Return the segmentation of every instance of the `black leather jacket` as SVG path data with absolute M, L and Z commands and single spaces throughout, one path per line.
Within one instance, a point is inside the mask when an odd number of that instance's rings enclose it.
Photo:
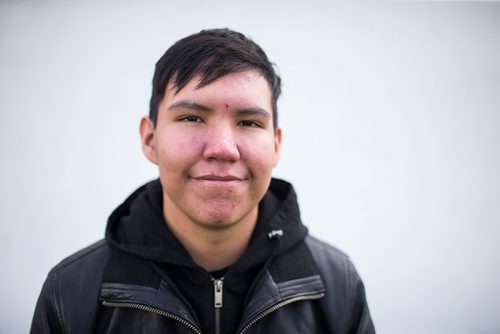
M 37 305 L 30 333 L 201 333 L 194 317 L 178 295 L 165 280 L 161 280 L 158 288 L 126 283 L 126 278 L 117 273 L 116 282 L 100 283 L 106 264 L 111 258 L 110 246 L 101 241 L 81 251 L 62 262 L 51 271 L 45 283 Z M 273 275 L 268 271 L 261 277 L 243 317 L 239 333 L 285 333 L 289 334 L 320 333 L 375 333 L 365 299 L 363 284 L 348 258 L 338 250 L 309 236 L 305 241 L 306 247 L 299 249 L 283 271 L 299 270 L 311 264 L 304 263 L 313 259 L 318 272 L 287 280 L 278 280 L 279 272 Z M 95 299 L 100 296 L 100 303 Z
M 36 308 L 30 333 L 202 333 L 195 314 L 166 273 L 159 271 L 155 263 L 129 253 L 116 250 L 107 240 L 102 240 L 67 258 L 51 270 L 41 292 Z M 274 257 L 258 277 L 246 304 L 237 333 L 284 333 L 289 334 L 320 333 L 375 333 L 366 300 L 363 284 L 348 257 L 337 249 L 312 237 L 308 236 L 285 252 Z

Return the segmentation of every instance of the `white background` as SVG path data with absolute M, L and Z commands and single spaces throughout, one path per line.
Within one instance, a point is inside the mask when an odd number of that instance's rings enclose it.
M 138 133 L 138 120 L 147 113 L 154 63 L 175 40 L 205 28 L 229 27 L 246 33 L 262 46 L 278 67 L 283 79 L 283 95 L 279 105 L 280 121 L 284 131 L 282 159 L 274 174 L 293 182 L 298 193 L 304 221 L 312 233 L 332 243 L 350 254 L 365 282 L 372 315 L 379 333 L 500 333 L 500 3 L 408 2 L 333 4 L 328 1 L 245 1 L 240 4 L 230 0 L 223 2 L 195 1 L 0 1 L 0 204 L 1 222 L 0 245 L 0 333 L 27 333 L 37 296 L 48 270 L 64 257 L 102 237 L 109 212 L 135 188 L 158 174 L 141 154 Z

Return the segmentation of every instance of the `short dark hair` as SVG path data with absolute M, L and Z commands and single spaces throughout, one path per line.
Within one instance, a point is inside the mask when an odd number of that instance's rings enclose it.
M 177 92 L 181 90 L 195 76 L 200 75 L 201 79 L 198 87 L 206 86 L 226 74 L 254 69 L 258 70 L 268 82 L 272 95 L 273 127 L 277 129 L 277 100 L 281 92 L 281 80 L 262 48 L 245 35 L 229 29 L 208 29 L 186 37 L 178 41 L 166 51 L 156 64 L 154 75 L 149 117 L 156 126 L 158 114 L 158 107 L 165 94 L 166 87 L 172 80 Z

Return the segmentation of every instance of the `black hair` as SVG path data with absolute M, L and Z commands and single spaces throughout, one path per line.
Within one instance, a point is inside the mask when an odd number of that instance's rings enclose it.
M 203 30 L 198 33 L 188 36 L 178 41 L 166 51 L 156 64 L 154 75 L 149 117 L 156 126 L 159 105 L 164 96 L 167 85 L 172 82 L 178 93 L 186 84 L 196 76 L 201 77 L 198 87 L 206 86 L 226 74 L 254 69 L 258 70 L 267 81 L 271 90 L 272 98 L 273 127 L 277 129 L 277 100 L 281 92 L 281 80 L 262 48 L 243 34 L 226 28 L 227 29 L 215 29 Z

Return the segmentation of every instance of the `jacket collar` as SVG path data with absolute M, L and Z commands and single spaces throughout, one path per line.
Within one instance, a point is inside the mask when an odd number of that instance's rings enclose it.
M 153 311 L 174 318 L 179 318 L 190 325 L 199 328 L 198 321 L 177 289 L 167 276 L 159 274 L 152 263 L 139 259 L 132 255 L 114 249 L 105 270 L 100 297 L 101 301 L 104 305 L 116 307 L 130 307 Z M 325 290 L 323 283 L 307 245 L 303 242 L 289 251 L 276 257 L 257 279 L 253 292 L 246 304 L 241 323 L 243 327 L 267 312 L 271 312 L 280 306 L 292 301 L 302 299 L 317 299 L 322 297 Z M 132 275 L 132 271 L 140 274 Z

